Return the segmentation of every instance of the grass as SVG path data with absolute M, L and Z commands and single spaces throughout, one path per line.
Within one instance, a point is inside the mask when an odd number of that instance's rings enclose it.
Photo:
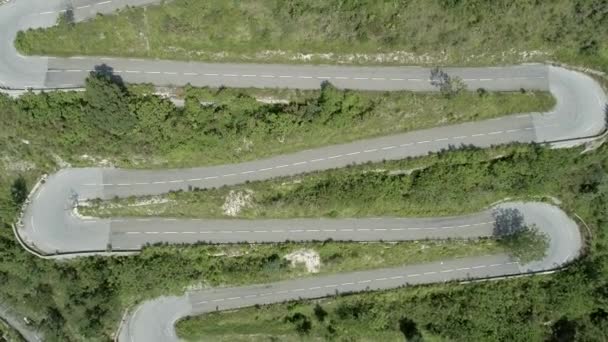
M 89 21 L 75 24 L 63 19 L 58 26 L 43 30 L 33 30 L 18 34 L 16 45 L 21 52 L 30 54 L 73 55 L 97 55 L 210 61 L 296 63 L 459 65 L 484 65 L 542 61 L 549 59 L 608 70 L 608 31 L 606 23 L 606 4 L 600 1 L 562 0 L 539 2 L 527 0 L 490 2 L 441 0 L 362 1 L 327 2 L 322 0 L 300 1 L 283 1 L 271 0 L 228 2 L 219 0 L 199 1 L 176 0 L 160 6 L 126 9 L 115 15 L 99 16 Z
M 181 91 L 186 103 L 183 108 L 177 108 L 169 101 L 150 94 L 149 86 L 121 87 L 108 81 L 87 82 L 87 92 L 44 93 L 39 95 L 29 93 L 15 100 L 0 95 L 0 102 L 7 110 L 1 114 L 2 121 L 12 123 L 6 133 L 17 142 L 24 140 L 34 145 L 49 145 L 55 155 L 75 166 L 88 166 L 98 164 L 140 168 L 164 168 L 187 167 L 240 162 L 331 144 L 441 125 L 492 118 L 513 113 L 547 111 L 555 105 L 555 99 L 548 92 L 484 93 L 465 92 L 450 98 L 436 94 L 404 92 L 362 92 L 336 89 L 328 83 L 319 90 L 302 92 L 283 90 L 222 89 L 185 87 Z M 260 96 L 292 100 L 286 103 L 263 103 L 257 100 Z M 102 104 L 108 102 L 122 105 L 113 109 Z M 45 129 L 44 137 L 35 131 L 41 128 Z
M 336 218 L 394 216 L 408 217 L 463 214 L 475 211 L 501 199 L 498 191 L 489 196 L 477 196 L 463 206 L 459 199 L 435 199 L 435 206 L 422 200 L 432 188 L 428 185 L 438 177 L 438 170 L 445 167 L 439 155 L 429 157 L 356 166 L 345 169 L 332 170 L 224 187 L 183 192 L 172 192 L 163 196 L 135 197 L 105 201 L 94 200 L 79 208 L 80 213 L 86 216 L 103 217 L 170 217 L 193 218 L 231 218 L 236 217 L 248 219 L 272 218 L 327 217 Z M 533 227 L 524 231 L 496 240 L 497 244 L 521 262 L 539 260 L 544 257 L 550 241 Z M 513 153 L 513 147 L 503 147 L 492 150 L 476 151 L 478 160 L 467 160 L 482 168 L 489 164 L 497 164 L 496 159 Z M 232 201 L 234 194 L 249 196 L 238 213 L 227 214 L 224 206 Z M 450 191 L 450 183 L 454 185 L 454 191 L 464 185 L 454 178 L 454 183 L 436 182 L 436 192 Z M 381 260 L 376 266 L 390 265 L 389 260 Z M 358 264 L 362 262 L 357 258 L 353 258 L 351 263 Z M 465 253 L 472 247 L 468 245 L 461 253 Z M 507 158 L 502 161 L 509 164 L 512 160 Z M 459 172 L 452 170 L 457 179 Z M 491 183 L 494 179 L 488 178 L 486 182 Z M 476 182 L 485 182 L 481 178 Z
M 143 258 L 176 253 L 180 254 L 186 259 L 198 264 L 193 267 L 207 273 L 207 277 L 201 281 L 204 286 L 240 285 L 262 283 L 319 275 L 367 270 L 386 267 L 395 267 L 463 257 L 490 255 L 507 251 L 499 243 L 490 239 L 472 240 L 428 241 L 388 243 L 322 242 L 296 243 L 280 243 L 253 245 L 224 245 L 187 247 L 183 246 L 171 246 L 152 248 L 148 251 L 144 251 Z M 303 250 L 318 253 L 321 263 L 317 273 L 310 273 L 303 264 L 291 265 L 284 257 L 288 254 Z M 215 271 L 203 271 L 202 268 L 210 268 Z
M 334 320 L 336 305 L 331 302 L 321 302 L 324 306 L 320 306 L 327 314 L 323 321 L 315 316 L 315 306 L 294 304 L 282 306 L 247 308 L 236 311 L 211 313 L 202 317 L 191 319 L 181 320 L 176 324 L 179 337 L 188 341 L 206 341 L 211 340 L 220 342 L 227 341 L 317 341 L 340 340 L 340 336 L 349 336 L 350 340 L 363 341 L 403 341 L 403 334 L 392 329 L 378 330 L 369 330 L 367 326 L 361 326 L 358 321 L 353 320 L 340 326 L 340 331 L 335 331 L 331 322 Z M 311 329 L 306 333 L 297 333 L 295 324 L 285 320 L 299 313 L 304 315 L 311 323 Z M 440 341 L 427 333 L 424 337 L 424 341 Z M 258 328 L 264 325 L 264 329 Z
M 343 104 L 349 101 L 348 108 L 342 107 L 340 116 L 327 121 L 319 120 L 294 124 L 288 115 L 274 116 L 256 122 L 254 128 L 244 137 L 242 133 L 226 132 L 217 137 L 205 139 L 195 136 L 188 140 L 184 139 L 175 150 L 169 151 L 166 155 L 167 162 L 153 167 L 182 166 L 194 166 L 229 163 L 255 159 L 317 147 L 426 128 L 471 121 L 487 119 L 514 113 L 523 113 L 535 111 L 549 111 L 555 104 L 555 100 L 549 92 L 495 92 L 485 96 L 480 96 L 474 92 L 465 92 L 451 99 L 437 94 L 424 94 L 400 91 L 396 92 L 388 92 L 346 91 Z M 198 101 L 213 102 L 231 108 L 235 102 L 237 93 L 228 91 L 224 94 L 206 89 L 191 89 L 189 94 Z M 300 101 L 285 105 L 265 105 L 265 110 L 274 111 L 278 108 L 287 112 L 290 108 L 301 107 L 304 103 L 310 108 L 321 94 L 318 90 L 296 94 Z M 280 95 L 272 95 L 267 93 L 264 97 L 285 98 Z M 236 116 L 240 108 L 236 107 L 230 115 Z M 249 120 L 255 113 L 248 114 L 244 120 Z M 203 150 L 200 145 L 208 145 Z
M 495 241 L 488 239 L 469 241 L 456 240 L 446 241 L 426 241 L 397 243 L 393 244 L 389 243 L 329 243 L 323 246 L 310 246 L 314 251 L 318 249 L 322 264 L 320 273 L 335 273 L 355 271 L 422 263 L 461 257 L 488 255 L 508 251 L 504 249 Z M 301 248 L 308 249 L 307 244 L 303 244 Z

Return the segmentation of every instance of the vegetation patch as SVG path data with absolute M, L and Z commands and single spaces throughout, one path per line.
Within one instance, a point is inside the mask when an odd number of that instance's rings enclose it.
M 582 149 L 549 150 L 535 146 L 514 146 L 483 150 L 469 149 L 440 153 L 427 157 L 362 166 L 330 171 L 323 176 L 314 173 L 311 178 L 333 175 L 349 175 L 382 169 L 382 172 L 415 168 L 420 170 L 406 192 L 383 203 L 391 210 L 390 202 L 401 200 L 400 205 L 416 209 L 411 211 L 430 215 L 469 212 L 486 206 L 503 198 L 528 199 L 559 198 L 564 209 L 571 214 L 576 213 L 585 220 L 593 237 L 587 248 L 587 254 L 567 269 L 553 275 L 479 284 L 427 286 L 376 293 L 345 296 L 324 300 L 319 303 L 328 314 L 322 324 L 315 319 L 314 312 L 317 302 L 311 301 L 280 304 L 234 312 L 216 313 L 186 320 L 177 324 L 180 337 L 193 340 L 215 338 L 222 333 L 231 340 L 264 339 L 266 333 L 282 340 L 311 339 L 373 339 L 379 336 L 388 339 L 403 338 L 405 328 L 411 334 L 417 333 L 426 338 L 481 340 L 505 339 L 518 341 L 537 340 L 557 340 L 564 336 L 574 336 L 583 340 L 605 339 L 608 323 L 606 285 L 605 277 L 608 273 L 605 212 L 608 208 L 608 151 L 605 146 L 583 154 Z M 548 240 L 530 227 L 509 224 L 505 226 L 523 228 L 500 232 L 503 238 L 497 243 L 512 250 L 523 262 L 543 255 Z M 288 320 L 297 312 L 306 316 L 310 324 L 303 335 L 301 326 Z M 361 183 L 343 190 L 342 202 L 351 202 L 350 194 L 358 194 Z M 384 194 L 383 182 L 376 182 L 377 194 Z M 374 207 L 374 201 L 364 197 L 363 201 Z M 306 182 L 307 177 L 302 177 L 295 187 Z M 389 182 L 391 188 L 401 183 Z M 300 318 L 295 323 L 306 321 Z
M 253 307 L 227 312 L 218 312 L 182 320 L 176 324 L 178 336 L 188 341 L 266 341 L 270 340 L 291 341 L 340 341 L 344 340 L 429 341 L 459 340 L 463 338 L 480 341 L 507 339 L 511 341 L 562 341 L 566 336 L 582 340 L 603 340 L 606 336 L 606 322 L 608 313 L 602 305 L 596 302 L 592 295 L 585 295 L 584 290 L 594 290 L 595 286 L 585 284 L 583 289 L 570 289 L 569 281 L 582 285 L 586 278 L 582 271 L 565 271 L 550 277 L 534 277 L 505 281 L 462 285 L 447 284 L 411 287 L 388 291 L 351 295 L 342 295 L 321 300 L 296 301 L 287 303 Z M 576 268 L 583 268 L 586 264 L 579 264 Z M 560 301 L 552 296 L 560 296 Z
M 83 93 L 48 93 L 40 95 L 28 94 L 17 100 L 0 95 L 0 152 L 13 164 L 30 165 L 26 168 L 12 168 L 2 162 L 0 176 L 0 299 L 43 331 L 47 341 L 90 341 L 111 339 L 126 308 L 143 300 L 163 295 L 183 293 L 184 289 L 205 286 L 238 285 L 304 276 L 308 272 L 302 267 L 291 268 L 283 256 L 299 249 L 313 249 L 321 255 L 320 273 L 372 268 L 456 257 L 465 251 L 471 255 L 489 254 L 503 248 L 492 241 L 438 243 L 432 248 L 421 249 L 422 244 L 349 244 L 329 243 L 215 246 L 156 246 L 145 249 L 140 255 L 117 257 L 90 257 L 60 262 L 39 259 L 25 252 L 14 238 L 11 225 L 15 220 L 24 196 L 41 174 L 51 172 L 59 167 L 56 155 L 75 165 L 82 165 L 77 156 L 85 154 L 115 159 L 125 165 L 152 165 L 155 160 L 165 160 L 164 165 L 181 165 L 174 159 L 169 159 L 165 145 L 149 140 L 140 131 L 142 116 L 131 131 L 89 118 L 87 113 L 104 112 L 102 107 L 87 108 Z M 380 336 L 398 331 L 402 317 L 406 328 L 414 322 L 424 336 L 431 334 L 454 340 L 538 340 L 566 331 L 586 340 L 606 340 L 607 280 L 608 276 L 606 244 L 608 192 L 608 150 L 603 146 L 581 155 L 581 149 L 553 150 L 531 145 L 514 145 L 483 150 L 464 149 L 399 161 L 366 165 L 314 174 L 300 182 L 285 180 L 295 188 L 301 183 L 306 186 L 292 194 L 311 196 L 311 202 L 332 199 L 315 185 L 330 177 L 342 179 L 332 191 L 343 193 L 341 200 L 369 196 L 369 186 L 359 182 L 362 174 L 393 172 L 373 179 L 379 191 L 399 184 L 398 191 L 386 191 L 398 203 L 389 206 L 385 213 L 402 211 L 417 216 L 452 215 L 479 210 L 502 198 L 537 198 L 544 195 L 558 197 L 567 213 L 576 213 L 585 220 L 593 237 L 587 255 L 566 271 L 549 276 L 483 284 L 430 286 L 334 299 L 329 301 L 346 301 L 345 306 L 362 305 L 366 313 L 350 320 L 360 329 Z M 161 111 L 142 110 L 150 115 L 145 127 L 164 128 L 176 137 L 195 133 L 183 127 L 181 115 L 167 122 Z M 146 94 L 146 88 L 125 86 L 130 107 L 136 113 L 139 106 L 174 108 L 162 100 Z M 351 315 L 335 316 L 331 309 L 322 304 L 334 328 L 345 336 L 357 336 L 356 331 L 342 330 Z M 290 320 L 279 319 L 293 329 L 306 320 L 289 313 Z M 183 160 L 200 160 L 191 149 L 182 149 Z M 339 215 L 347 217 L 346 207 L 327 201 Z M 390 178 L 396 174 L 417 174 L 413 179 Z M 314 329 L 319 325 L 309 312 L 304 312 Z M 387 204 L 376 197 L 371 197 L 370 206 Z M 110 89 L 98 92 L 103 96 L 117 93 Z M 240 91 L 223 89 L 220 95 Z M 198 149 L 213 149 L 199 144 Z M 357 185 L 366 185 L 358 193 Z M 410 188 L 400 187 L 408 181 Z
M 297 92 L 276 91 L 289 94 L 294 100 L 287 103 L 261 103 L 254 98 L 257 94 L 270 92 L 221 88 L 217 89 L 188 87 L 184 89 L 185 107 L 177 108 L 168 100 L 152 94 L 150 87 L 126 85 L 100 67 L 99 72 L 93 74 L 86 80 L 86 92 L 54 92 L 38 94 L 28 93 L 15 100 L 0 94 L 0 105 L 4 108 L 0 117 L 16 141 L 27 141 L 30 146 L 50 144 L 56 157 L 74 166 L 90 165 L 96 160 L 106 160 L 98 164 L 132 167 L 185 167 L 238 162 L 353 140 L 447 124 L 490 118 L 513 113 L 547 111 L 554 106 L 555 100 L 549 93 L 543 92 L 478 94 L 473 92 L 465 92 L 450 98 L 436 94 L 421 94 L 409 92 L 362 92 L 337 89 L 327 82 L 319 91 Z M 0 154 L 0 161 L 5 160 L 12 169 L 25 169 L 17 166 L 32 165 Z M 104 157 L 90 159 L 90 155 Z
M 19 32 L 15 45 L 22 53 L 50 55 L 106 55 L 151 58 L 243 62 L 428 65 L 482 65 L 516 63 L 556 59 L 567 63 L 588 66 L 608 71 L 608 4 L 601 0 L 508 1 L 456 0 L 342 1 L 309 0 L 293 1 L 268 0 L 247 1 L 201 1 L 175 0 L 159 6 L 126 9 L 115 15 L 104 15 L 75 25 L 68 17 L 61 19 L 57 27 Z
M 386 169 L 399 170 L 417 168 L 424 171 L 414 184 L 417 213 L 432 215 L 476 211 L 499 199 L 551 195 L 560 199 L 565 210 L 579 214 L 589 226 L 594 238 L 585 257 L 567 270 L 550 276 L 463 286 L 451 285 L 415 288 L 336 299 L 347 301 L 346 305 L 363 305 L 367 313 L 359 319 L 333 319 L 332 326 L 346 336 L 358 336 L 356 332 L 347 328 L 350 321 L 362 331 L 395 334 L 401 315 L 413 320 L 421 330 L 450 339 L 464 338 L 473 340 L 500 339 L 528 340 L 550 335 L 553 324 L 564 316 L 565 323 L 576 325 L 581 336 L 604 337 L 603 303 L 608 301 L 605 295 L 606 264 L 605 213 L 608 208 L 608 154 L 605 146 L 582 155 L 580 149 L 554 150 L 533 146 L 516 145 L 502 148 L 456 150 L 413 159 L 353 167 L 329 172 Z M 459 242 L 439 243 L 433 248 L 421 248 L 426 242 L 393 245 L 328 243 L 215 246 L 160 246 L 145 249 L 140 255 L 127 257 L 92 257 L 58 263 L 35 258 L 23 250 L 15 240 L 9 227 L 16 216 L 20 196 L 11 196 L 11 185 L 17 182 L 18 174 L 7 172 L 0 174 L 0 211 L 4 229 L 0 231 L 0 296 L 45 332 L 49 340 L 87 340 L 113 334 L 125 308 L 141 300 L 167 294 L 178 294 L 188 287 L 248 284 L 303 276 L 307 274 L 304 267 L 293 268 L 281 257 L 300 249 L 313 249 L 319 253 L 322 261 L 320 273 L 373 268 L 404 264 L 404 260 L 420 262 L 455 257 L 465 251 L 474 255 L 495 253 L 499 247 L 491 239 L 458 247 Z M 2 143 L 23 158 L 44 166 L 51 145 L 25 145 L 6 138 L 8 132 L 4 131 Z M 28 185 L 43 171 L 38 169 L 24 175 Z M 253 329 L 266 329 L 264 321 L 250 321 Z M 472 317 L 460 322 L 456 317 Z M 353 190 L 343 189 L 345 197 Z M 319 325 L 312 319 L 312 329 Z M 91 319 L 82 320 L 84 314 Z

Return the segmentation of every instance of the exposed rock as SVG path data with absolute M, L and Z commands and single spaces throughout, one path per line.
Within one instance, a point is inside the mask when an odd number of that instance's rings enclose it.
M 250 190 L 238 191 L 231 190 L 226 198 L 224 203 L 222 207 L 224 214 L 228 216 L 237 216 L 243 208 L 251 206 L 251 197 L 254 192 Z
M 317 251 L 311 250 L 298 250 L 284 256 L 285 259 L 291 262 L 292 268 L 299 264 L 304 264 L 306 268 L 309 273 L 317 273 L 320 271 L 321 263 L 320 257 Z

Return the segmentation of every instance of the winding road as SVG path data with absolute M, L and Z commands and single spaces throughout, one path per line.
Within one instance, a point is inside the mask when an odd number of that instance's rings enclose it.
M 420 156 L 452 146 L 471 144 L 482 147 L 513 142 L 549 142 L 556 147 L 566 147 L 589 140 L 604 131 L 606 94 L 594 80 L 584 74 L 557 67 L 538 64 L 487 68 L 448 68 L 448 74 L 461 76 L 470 89 L 507 90 L 532 89 L 550 91 L 558 101 L 556 107 L 548 113 L 521 113 L 496 119 L 435 128 L 320 148 L 243 163 L 200 168 L 150 171 L 98 168 L 66 169 L 51 175 L 32 192 L 17 227 L 18 237 L 27 249 L 50 259 L 113 252 L 136 252 L 145 244 L 158 242 L 189 243 L 200 241 L 225 242 L 270 242 L 290 240 L 350 240 L 359 241 L 467 238 L 491 235 L 494 224 L 493 208 L 468 216 L 433 218 L 307 219 L 287 220 L 196 220 L 145 218 L 81 218 L 74 214 L 75 204 L 80 200 L 121 196 L 159 194 L 179 189 L 215 187 L 346 166 L 350 164 Z M 208 86 L 318 88 L 321 82 L 328 80 L 338 87 L 353 89 L 435 91 L 428 81 L 429 69 L 417 67 L 366 67 L 234 64 L 217 64 L 88 57 L 57 58 L 20 56 L 14 48 L 13 41 L 18 29 L 53 26 L 59 14 L 71 8 L 75 20 L 84 20 L 100 12 L 107 13 L 126 5 L 146 5 L 157 1 L 17 0 L 0 7 L 0 85 L 5 91 L 18 93 L 25 88 L 48 89 L 80 87 L 90 71 L 102 69 L 118 75 L 128 82 L 149 82 L 159 85 L 185 85 Z M 550 237 L 550 247 L 545 259 L 522 265 L 506 255 L 466 258 L 402 267 L 324 276 L 250 286 L 193 291 L 179 297 L 163 297 L 143 303 L 129 314 L 118 335 L 121 341 L 175 341 L 174 321 L 184 316 L 299 298 L 319 298 L 341 292 L 387 289 L 405 285 L 514 275 L 554 270 L 579 256 L 583 243 L 577 224 L 557 207 L 542 203 L 503 203 L 498 208 L 517 208 L 523 213 L 526 223 L 535 225 Z

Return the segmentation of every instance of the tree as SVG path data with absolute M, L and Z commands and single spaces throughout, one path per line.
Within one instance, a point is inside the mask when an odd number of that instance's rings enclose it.
M 568 320 L 566 317 L 562 317 L 552 325 L 552 332 L 549 341 L 554 342 L 566 342 L 575 341 L 577 326 L 575 321 Z
M 309 333 L 312 327 L 312 323 L 310 319 L 305 315 L 301 313 L 297 312 L 293 314 L 293 315 L 285 317 L 285 321 L 289 322 L 295 325 L 296 330 L 299 334 L 303 335 Z
M 317 303 L 315 306 L 313 311 L 315 316 L 319 322 L 323 322 L 328 314 L 323 308 L 320 304 Z
M 462 91 L 466 90 L 466 85 L 460 77 L 456 76 L 451 76 L 442 70 L 443 69 L 435 68 L 431 69 L 430 76 L 430 84 L 438 88 L 443 95 L 449 98 L 457 95 Z
M 20 207 L 24 203 L 27 198 L 28 194 L 27 184 L 25 178 L 20 176 L 14 180 L 12 184 L 10 189 L 12 202 L 13 202 L 16 208 Z
M 113 78 L 111 69 L 105 68 L 99 68 L 99 70 L 92 72 L 86 80 L 86 89 L 84 98 L 86 103 L 85 110 L 87 120 L 95 127 L 113 135 L 123 135 L 130 131 L 136 126 L 137 122 L 136 116 L 129 110 L 128 96 L 127 92 L 123 85 Z
M 159 143 L 159 140 L 163 138 L 165 133 L 170 132 L 170 127 L 168 127 L 167 121 L 176 110 L 174 106 L 170 101 L 157 96 L 152 96 L 139 97 L 138 101 L 133 101 L 131 108 L 138 120 L 139 129 L 146 141 L 150 141 L 155 143 Z
M 342 103 L 344 99 L 344 92 L 338 89 L 330 83 L 325 80 L 321 85 L 321 92 L 318 100 L 318 104 L 321 109 L 321 116 L 320 120 L 325 123 L 329 121 L 336 115 L 342 113 Z M 313 118 L 314 120 L 319 118 Z

